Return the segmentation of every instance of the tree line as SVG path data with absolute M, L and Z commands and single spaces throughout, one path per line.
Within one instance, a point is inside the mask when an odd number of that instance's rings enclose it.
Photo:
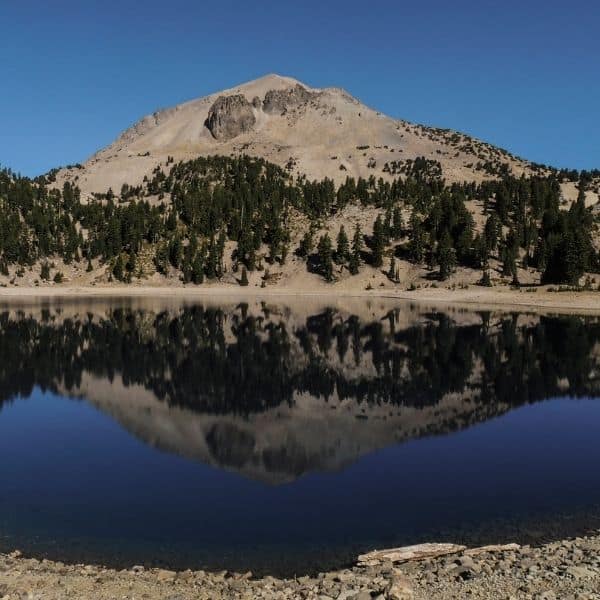
M 446 184 L 438 162 L 420 158 L 403 164 L 402 176 L 390 181 L 349 177 L 337 188 L 332 180 L 311 181 L 304 177 L 293 179 L 285 170 L 260 158 L 211 156 L 178 163 L 170 160 L 167 174 L 159 165 L 140 187 L 124 184 L 119 194 L 109 190 L 83 203 L 78 188 L 67 181 L 61 190 L 52 187 L 53 175 L 30 180 L 5 169 L 0 171 L 0 272 L 7 274 L 9 265 L 25 266 L 60 256 L 66 263 L 85 260 L 90 271 L 94 258 L 109 266 L 110 276 L 126 282 L 143 274 L 139 256 L 148 248 L 154 270 L 164 274 L 176 274 L 185 282 L 201 283 L 224 275 L 226 248 L 231 248 L 233 271 L 242 273 L 241 283 L 247 282 L 247 272 L 264 268 L 264 264 L 284 264 L 292 251 L 306 261 L 307 267 L 332 282 L 335 264 L 355 275 L 364 263 L 385 270 L 392 280 L 397 279 L 396 266 L 398 259 L 424 264 L 445 280 L 458 265 L 479 269 L 489 278 L 490 259 L 498 259 L 503 274 L 518 284 L 518 267 L 539 269 L 544 283 L 577 284 L 584 272 L 600 272 L 600 258 L 593 242 L 595 224 L 591 211 L 585 207 L 585 192 L 591 184 L 593 172 L 580 173 L 578 198 L 567 211 L 561 208 L 560 182 L 576 177 L 571 171 L 517 178 L 510 175 L 481 183 Z M 369 230 L 337 228 L 317 237 L 326 222 L 335 223 L 335 216 L 352 202 L 375 209 L 378 215 Z M 292 220 L 298 214 L 308 219 L 308 226 L 297 247 L 292 247 Z M 477 229 L 468 203 L 480 204 L 485 220 L 484 227 Z

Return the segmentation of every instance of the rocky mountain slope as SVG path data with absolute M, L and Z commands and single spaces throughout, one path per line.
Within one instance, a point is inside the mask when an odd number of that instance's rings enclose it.
M 82 165 L 61 170 L 57 179 L 60 185 L 66 180 L 75 181 L 84 194 L 105 192 L 110 187 L 117 193 L 123 184 L 138 185 L 159 164 L 166 165 L 170 156 L 176 161 L 193 159 L 198 156 L 247 154 L 264 158 L 285 168 L 295 175 L 305 175 L 310 179 L 330 178 L 340 184 L 348 176 L 368 178 L 372 176 L 389 180 L 401 174 L 409 161 L 422 157 L 440 162 L 446 181 L 478 181 L 507 172 L 518 175 L 538 172 L 539 168 L 504 151 L 455 131 L 426 127 L 388 117 L 366 106 L 340 88 L 314 89 L 292 78 L 269 75 L 254 81 L 148 115 L 127 130 L 112 144 L 94 155 Z

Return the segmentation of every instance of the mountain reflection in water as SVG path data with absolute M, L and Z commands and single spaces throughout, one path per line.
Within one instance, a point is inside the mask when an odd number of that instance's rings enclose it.
M 223 305 L 200 304 L 147 307 L 115 302 L 105 306 L 53 305 L 38 309 L 6 307 L 0 314 L 0 420 L 19 398 L 34 396 L 37 389 L 94 407 L 147 446 L 194 462 L 215 467 L 273 486 L 292 483 L 315 473 L 339 473 L 372 452 L 421 438 L 465 430 L 524 405 L 558 397 L 598 397 L 600 321 L 591 317 L 552 317 L 523 314 L 424 311 L 413 306 L 382 305 L 370 310 L 320 306 L 312 312 L 258 302 Z

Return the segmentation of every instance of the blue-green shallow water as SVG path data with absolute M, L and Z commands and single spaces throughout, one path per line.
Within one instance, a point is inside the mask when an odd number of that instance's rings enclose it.
M 570 359 L 568 388 L 563 373 L 550 374 L 541 363 L 555 353 L 558 360 L 571 341 L 573 322 L 556 318 L 534 335 L 527 325 L 510 336 L 512 347 L 500 340 L 497 364 L 483 338 L 501 334 L 468 332 L 455 323 L 430 345 L 423 342 L 431 314 L 415 324 L 420 350 L 409 374 L 384 367 L 394 348 L 406 348 L 406 331 L 367 333 L 375 321 L 359 324 L 360 357 L 349 349 L 340 362 L 339 344 L 318 344 L 333 326 L 318 319 L 303 332 L 294 324 L 285 343 L 262 332 L 244 355 L 240 319 L 218 319 L 226 335 L 219 338 L 206 311 L 191 320 L 210 326 L 193 330 L 184 313 L 166 315 L 166 348 L 158 342 L 165 321 L 146 311 L 127 318 L 99 315 L 93 320 L 102 327 L 82 333 L 86 325 L 34 319 L 20 333 L 28 359 L 44 366 L 40 371 L 12 353 L 18 370 L 9 381 L 10 365 L 3 366 L 5 396 L 0 414 L 0 545 L 60 559 L 94 561 L 115 564 L 146 564 L 297 572 L 346 561 L 364 549 L 430 539 L 492 537 L 512 539 L 560 514 L 593 512 L 600 501 L 600 402 L 584 390 L 595 391 L 595 340 L 577 350 L 581 369 Z M 196 370 L 187 362 L 197 355 L 210 363 L 210 373 L 239 369 L 235 389 L 205 373 L 196 380 Z M 427 366 L 427 390 L 415 389 L 418 403 L 402 396 L 418 361 Z M 2 322 L 0 340 L 18 341 L 20 316 Z M 480 343 L 495 379 L 482 384 L 477 352 Z M 258 382 L 277 379 L 279 388 L 265 401 Z M 528 401 L 517 400 L 514 382 L 504 389 L 516 369 Z M 509 353 L 518 354 L 514 367 L 499 367 Z M 128 330 L 115 357 L 114 336 Z M 554 382 L 565 394 L 545 397 Z M 237 338 L 226 334 L 229 327 L 239 328 Z M 315 349 L 307 347 L 306 336 L 316 339 Z M 581 322 L 589 336 L 594 330 L 589 322 Z M 297 356 L 297 339 L 307 361 Z M 434 317 L 434 328 L 448 327 Z M 16 380 L 21 393 L 10 395 Z M 198 337 L 202 330 L 215 344 Z M 333 389 L 327 374 L 336 373 Z M 456 380 L 447 390 L 445 378 Z M 535 350 L 536 334 L 543 349 Z M 548 342 L 551 328 L 557 342 Z M 109 348 L 110 358 L 99 350 Z

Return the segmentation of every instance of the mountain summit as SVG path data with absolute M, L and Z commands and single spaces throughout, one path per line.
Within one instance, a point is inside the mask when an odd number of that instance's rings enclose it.
M 293 78 L 268 75 L 256 80 L 148 115 L 122 133 L 114 143 L 94 155 L 79 169 L 63 169 L 59 174 L 59 181 L 76 178 L 83 194 L 106 192 L 109 187 L 117 191 L 124 184 L 137 185 L 160 164 L 165 164 L 171 156 L 175 161 L 188 160 L 199 156 L 247 154 L 260 157 L 284 167 L 294 175 L 305 175 L 310 179 L 332 178 L 337 184 L 343 182 L 347 176 L 368 178 L 372 176 L 389 180 L 403 172 L 406 163 L 419 157 L 439 162 L 446 181 L 478 181 L 504 173 L 519 175 L 537 170 L 531 164 L 495 147 L 454 131 L 427 127 L 388 117 L 366 106 L 340 88 L 313 88 Z

